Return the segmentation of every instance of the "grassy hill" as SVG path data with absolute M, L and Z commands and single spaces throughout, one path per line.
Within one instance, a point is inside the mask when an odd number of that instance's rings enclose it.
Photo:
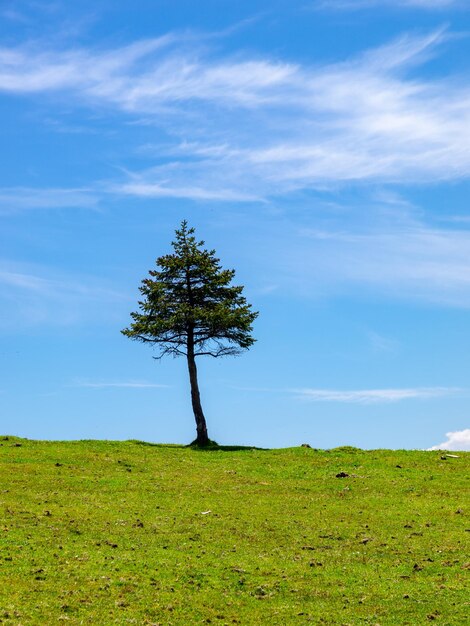
M 384 625 L 465 624 L 470 610 L 464 585 L 470 565 L 468 505 L 470 454 L 456 452 L 457 458 L 441 452 L 295 448 L 279 450 L 231 449 L 197 450 L 180 446 L 159 446 L 136 442 L 81 441 L 77 442 L 42 442 L 6 437 L 0 439 L 0 624 L 186 624 L 359 624 Z

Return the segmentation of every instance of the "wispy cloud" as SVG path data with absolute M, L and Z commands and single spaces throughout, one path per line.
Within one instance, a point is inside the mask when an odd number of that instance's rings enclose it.
M 344 182 L 384 181 L 393 182 L 421 182 L 465 178 L 470 175 L 470 151 L 468 147 L 470 120 L 470 87 L 464 83 L 459 86 L 443 79 L 438 81 L 406 79 L 407 68 L 428 59 L 445 36 L 440 30 L 425 37 L 404 37 L 390 45 L 370 52 L 349 62 L 316 69 L 296 66 L 273 66 L 265 62 L 260 73 L 271 74 L 271 80 L 264 82 L 254 80 L 247 83 L 241 98 L 236 81 L 239 69 L 234 66 L 221 68 L 227 83 L 219 86 L 223 105 L 231 104 L 225 119 L 219 115 L 212 120 L 212 129 L 203 121 L 199 138 L 193 134 L 195 141 L 181 143 L 170 164 L 148 169 L 140 174 L 140 186 L 133 187 L 138 193 L 143 186 L 164 183 L 167 189 L 187 188 L 187 179 L 200 197 L 202 189 L 207 197 L 219 198 L 224 195 L 264 197 Z M 216 101 L 211 91 L 201 84 L 197 95 L 210 107 Z M 194 91 L 182 89 L 181 102 L 194 98 Z M 229 120 L 235 121 L 236 135 L 228 130 Z M 222 133 L 226 139 L 223 144 L 212 141 Z M 240 71 L 242 76 L 251 69 L 247 67 Z M 237 109 L 247 109 L 243 112 L 243 121 Z
M 170 197 L 203 201 L 255 202 L 304 190 L 336 188 L 345 183 L 433 182 L 470 179 L 470 85 L 467 79 L 428 74 L 428 78 L 417 78 L 417 66 L 433 57 L 449 38 L 445 31 L 437 30 L 422 36 L 405 35 L 388 44 L 335 64 L 309 66 L 256 58 L 215 58 L 193 39 L 170 35 L 111 50 L 96 49 L 40 51 L 31 46 L 0 50 L 0 90 L 56 98 L 73 92 L 75 101 L 91 107 L 111 107 L 125 112 L 124 122 L 148 123 L 149 135 L 167 128 L 164 146 L 150 141 L 141 154 L 146 154 L 150 165 L 140 171 L 126 172 L 121 179 L 74 189 L 43 189 L 13 188 L 0 190 L 0 212 L 51 207 L 95 207 L 103 194 L 162 199 Z M 276 284 L 285 290 L 296 289 L 304 294 L 333 294 L 367 288 L 394 297 L 404 297 L 458 306 L 470 307 L 470 232 L 461 228 L 440 228 L 405 216 L 411 207 L 389 191 L 379 200 L 406 218 L 362 227 L 357 218 L 353 230 L 344 225 L 300 229 L 287 226 L 280 241 L 269 241 L 265 253 L 257 255 L 256 264 L 267 262 L 267 277 L 276 268 Z
M 88 107 L 110 107 L 125 113 L 132 121 L 168 131 L 172 142 L 170 150 L 160 152 L 159 165 L 131 173 L 128 180 L 110 184 L 114 192 L 143 197 L 174 197 L 210 200 L 250 200 L 346 182 L 424 182 L 470 178 L 470 86 L 466 77 L 416 76 L 415 67 L 430 60 L 449 37 L 441 29 L 426 35 L 405 35 L 387 45 L 337 63 L 305 65 L 244 55 L 217 57 L 193 38 L 173 35 L 142 41 L 117 49 L 41 50 L 32 45 L 0 49 L 0 92 L 56 98 L 73 93 L 75 102 Z
M 168 385 L 151 383 L 149 382 L 136 381 L 112 382 L 101 382 L 79 381 L 74 384 L 74 386 L 79 387 L 98 389 L 113 388 L 147 389 L 150 388 L 168 388 Z
M 368 331 L 367 334 L 370 344 L 373 350 L 377 352 L 392 353 L 396 352 L 399 347 L 399 343 L 394 339 L 389 338 L 382 335 L 374 331 Z
M 389 6 L 395 8 L 415 8 L 429 10 L 443 9 L 463 5 L 462 0 L 319 0 L 312 5 L 317 9 L 338 10 L 357 10 L 374 7 L 383 8 Z
M 402 297 L 456 306 L 470 307 L 470 230 L 438 229 L 412 220 L 392 221 L 368 228 L 357 228 L 353 231 L 304 229 L 302 235 L 308 240 L 303 246 L 299 241 L 296 251 L 284 262 L 292 264 L 292 274 L 301 270 L 298 276 L 307 290 L 309 284 L 311 291 L 334 293 L 339 291 L 370 288 L 392 297 Z
M 429 388 L 378 389 L 366 390 L 341 390 L 319 389 L 307 389 L 309 388 L 291 390 L 300 398 L 313 401 L 370 404 L 395 402 L 412 399 L 427 399 L 451 395 L 456 393 L 461 390 L 457 388 L 437 387 Z
M 37 209 L 89 208 L 97 208 L 99 200 L 96 192 L 89 188 L 72 188 L 68 189 L 60 188 L 36 188 L 12 187 L 10 188 L 0 188 L 0 214 L 7 214 L 21 211 Z
M 16 326 L 22 327 L 51 324 L 61 327 L 74 324 L 90 318 L 97 322 L 104 319 L 109 319 L 118 304 L 127 301 L 125 297 L 119 292 L 93 276 L 65 275 L 44 267 L 20 264 L 5 260 L 0 262 L 0 311 L 0 328 L 7 329 Z
M 446 439 L 445 441 L 428 449 L 430 450 L 442 450 L 465 451 L 470 451 L 470 429 L 465 429 L 460 431 L 453 431 L 446 433 Z
M 121 81 L 125 79 L 126 73 L 138 61 L 143 59 L 152 52 L 168 44 L 172 37 L 163 37 L 155 39 L 145 40 L 118 49 L 100 52 L 93 52 L 85 49 L 57 51 L 40 50 L 36 43 L 13 48 L 0 48 L 0 89 L 7 92 L 24 93 L 49 92 L 63 90 L 74 90 L 103 99 L 110 98 L 112 94 L 118 93 Z M 106 80 L 110 81 L 109 85 L 104 84 Z
M 187 38 L 170 35 L 140 41 L 121 48 L 103 51 L 82 49 L 58 51 L 41 51 L 32 45 L 15 48 L 0 48 L 0 90 L 15 93 L 57 92 L 65 90 L 78 92 L 84 100 L 103 101 L 131 112 L 140 113 L 161 111 L 166 103 L 175 104 L 190 100 L 217 101 L 232 105 L 254 106 L 278 97 L 277 88 L 287 83 L 296 69 L 288 64 L 259 60 L 209 62 L 201 57 L 196 49 L 181 45 Z M 195 38 L 189 38 L 189 42 L 194 46 Z

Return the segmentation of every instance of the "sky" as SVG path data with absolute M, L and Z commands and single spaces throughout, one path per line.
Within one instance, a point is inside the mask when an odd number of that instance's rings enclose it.
M 170 252 L 175 229 L 185 218 L 225 267 L 236 269 L 235 281 L 259 315 L 254 326 L 255 345 L 240 357 L 198 360 L 201 394 L 210 437 L 221 443 L 283 448 L 307 443 L 319 449 L 347 445 L 368 448 L 470 450 L 470 2 L 463 0 L 153 0 L 117 1 L 3 0 L 0 15 L 0 432 L 36 439 L 134 439 L 188 444 L 195 436 L 186 363 L 181 359 L 154 360 L 152 349 L 122 336 L 139 299 L 138 287 L 159 256 Z

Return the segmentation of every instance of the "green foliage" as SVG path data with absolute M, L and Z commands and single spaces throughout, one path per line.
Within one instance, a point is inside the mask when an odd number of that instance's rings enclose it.
M 159 358 L 165 354 L 186 355 L 194 349 L 194 356 L 209 355 L 216 357 L 227 355 L 235 355 L 251 346 L 255 341 L 251 335 L 252 324 L 259 313 L 253 312 L 242 295 L 243 287 L 231 285 L 236 271 L 222 269 L 214 250 L 203 249 L 204 242 L 195 240 L 193 228 L 188 228 L 187 222 L 183 221 L 172 244 L 174 253 L 158 257 L 156 264 L 161 269 L 149 271 L 149 277 L 143 280 L 140 289 L 143 298 L 139 303 L 140 312 L 131 313 L 133 323 L 122 333 L 132 339 L 153 344 L 160 348 Z
M 193 625 L 199 624 L 282 625 L 287 624 L 413 626 L 430 623 L 459 626 L 468 622 L 468 505 L 467 500 L 470 454 L 461 452 L 456 459 L 440 452 L 288 449 L 266 450 L 216 448 L 204 450 L 180 446 L 145 445 L 141 442 L 39 442 L 0 437 L 0 622 L 8 626 L 50 624 L 154 624 Z

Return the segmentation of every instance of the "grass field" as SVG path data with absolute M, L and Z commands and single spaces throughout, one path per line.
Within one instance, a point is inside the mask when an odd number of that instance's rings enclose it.
M 83 441 L 79 442 L 41 442 L 5 437 L 0 439 L 0 624 L 104 624 L 325 624 L 418 625 L 430 623 L 464 625 L 470 612 L 468 589 L 470 527 L 468 498 L 470 454 L 410 451 L 362 451 L 351 448 L 316 450 L 301 447 L 279 450 L 219 449 L 202 451 L 181 446 L 160 446 L 134 442 Z

